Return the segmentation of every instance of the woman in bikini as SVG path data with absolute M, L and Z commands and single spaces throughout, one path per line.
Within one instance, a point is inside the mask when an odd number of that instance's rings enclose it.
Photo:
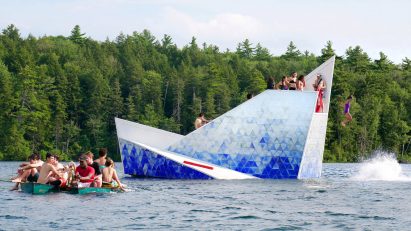
M 124 186 L 122 185 L 114 168 L 114 163 L 112 159 L 110 158 L 106 158 L 105 167 L 102 172 L 102 181 L 103 179 L 102 187 L 105 188 L 119 188 L 123 190 L 124 190 Z
M 295 72 L 293 72 L 291 76 L 289 78 L 288 85 L 289 83 L 288 88 L 290 90 L 297 90 L 297 73 Z
M 303 90 L 305 86 L 305 80 L 304 75 L 300 75 L 298 78 L 297 83 L 297 90 L 302 91 L 303 91 Z

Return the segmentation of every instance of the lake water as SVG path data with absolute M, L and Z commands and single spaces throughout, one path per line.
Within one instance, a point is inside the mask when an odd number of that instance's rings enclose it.
M 0 181 L 0 230 L 49 230 L 60 229 L 92 230 L 96 229 L 107 230 L 147 229 L 184 230 L 313 230 L 411 230 L 411 165 L 399 165 L 394 159 L 385 157 L 360 164 L 323 164 L 323 175 L 320 179 L 303 181 L 299 180 L 177 180 L 142 179 L 133 178 L 120 174 L 122 182 L 128 185 L 129 192 L 104 194 L 76 195 L 57 193 L 40 196 L 36 196 L 14 191 L 7 191 L 13 184 Z M 0 179 L 5 180 L 13 175 L 19 162 L 0 162 Z M 117 164 L 117 168 L 121 174 L 121 164 Z

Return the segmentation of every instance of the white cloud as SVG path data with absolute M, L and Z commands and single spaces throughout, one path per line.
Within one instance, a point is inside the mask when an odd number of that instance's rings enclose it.
M 235 49 L 238 43 L 247 38 L 255 45 L 258 41 L 275 55 L 283 54 L 289 42 L 294 41 L 298 48 L 319 54 L 327 40 L 331 40 L 338 55 L 342 55 L 349 46 L 359 45 L 373 58 L 378 58 L 378 52 L 383 51 L 389 58 L 398 63 L 405 57 L 411 57 L 411 48 L 408 44 L 411 36 L 411 16 L 408 12 L 411 2 L 407 0 L 390 1 L 386 0 L 375 1 L 371 0 L 326 1 L 316 0 L 309 1 L 297 0 L 284 1 L 276 0 L 262 1 L 230 0 L 210 0 L 201 2 L 186 0 L 72 0 L 13 1 L 0 0 L 0 30 L 13 23 L 21 30 L 23 36 L 30 33 L 36 36 L 49 35 L 69 35 L 71 29 L 78 24 L 87 35 L 98 40 L 103 40 L 107 37 L 114 39 L 121 31 L 127 34 L 148 29 L 160 40 L 164 34 L 169 34 L 180 47 L 189 43 L 193 35 L 199 43 L 205 42 L 219 46 L 220 50 Z
M 166 7 L 162 25 L 167 25 L 162 28 L 172 34 L 179 34 L 187 39 L 193 36 L 197 37 L 200 41 L 204 41 L 210 43 L 225 45 L 232 45 L 232 43 L 239 42 L 245 39 L 245 38 L 256 39 L 266 33 L 267 27 L 256 18 L 247 15 L 236 13 L 227 13 L 217 14 L 205 20 L 199 20 L 188 14 L 182 12 L 170 7 Z

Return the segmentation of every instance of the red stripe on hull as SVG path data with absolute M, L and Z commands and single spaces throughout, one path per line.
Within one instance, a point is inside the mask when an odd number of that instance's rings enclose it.
M 200 164 L 187 161 L 183 161 L 184 165 L 185 164 L 191 165 L 204 168 L 208 169 L 213 170 L 213 167 L 205 165 Z

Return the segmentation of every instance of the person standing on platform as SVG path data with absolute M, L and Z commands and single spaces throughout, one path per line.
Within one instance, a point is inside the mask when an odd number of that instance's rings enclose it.
M 325 82 L 322 78 L 322 76 L 321 74 L 317 74 L 317 78 L 314 84 L 313 85 L 314 90 L 317 91 L 318 91 L 318 96 L 315 111 L 316 113 L 320 113 L 323 112 L 323 100 L 324 90 L 326 87 Z

